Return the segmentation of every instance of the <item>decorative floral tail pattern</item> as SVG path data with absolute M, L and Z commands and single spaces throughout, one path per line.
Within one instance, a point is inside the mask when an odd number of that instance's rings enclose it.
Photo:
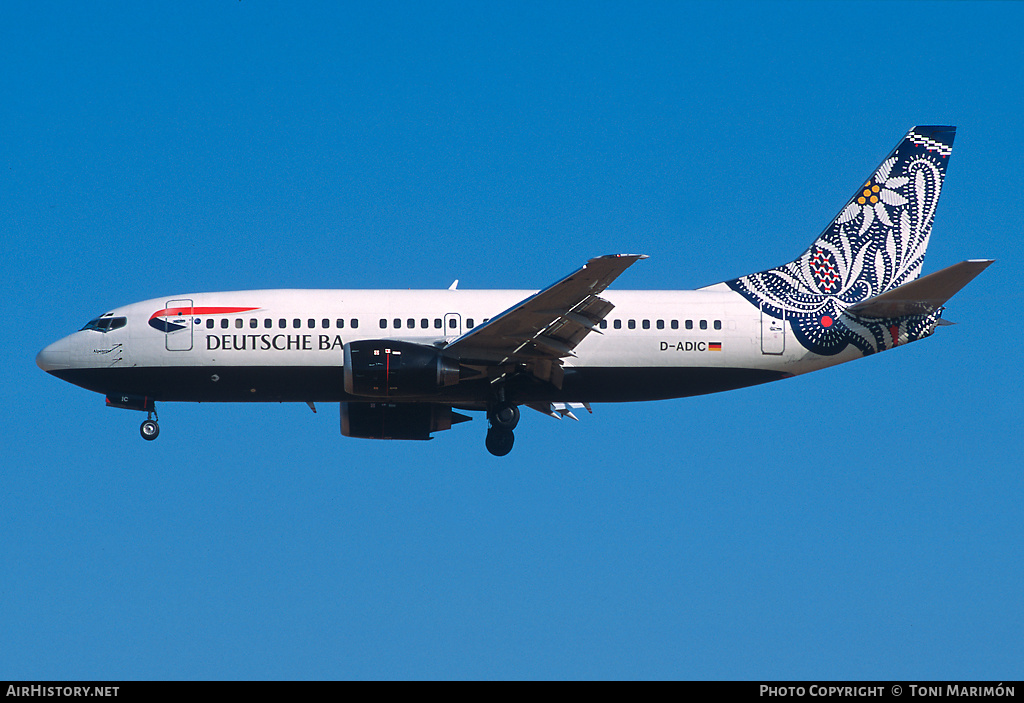
M 773 317 L 788 320 L 798 341 L 807 349 L 820 355 L 835 355 L 852 343 L 866 355 L 931 335 L 939 315 L 906 317 L 895 320 L 864 319 L 843 312 L 848 306 L 918 278 L 921 269 L 955 133 L 953 126 L 915 126 L 850 199 L 841 212 L 802 256 L 789 264 L 729 281 L 725 284 Z

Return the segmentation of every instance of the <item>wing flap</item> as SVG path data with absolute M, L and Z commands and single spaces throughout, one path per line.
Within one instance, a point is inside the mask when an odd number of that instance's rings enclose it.
M 579 419 L 572 410 L 585 409 L 592 415 L 593 411 L 589 403 L 573 402 L 557 402 L 551 403 L 538 402 L 526 404 L 527 406 L 544 414 L 560 420 L 564 417 L 568 417 L 579 422 Z
M 910 282 L 848 307 L 845 311 L 861 317 L 874 318 L 898 318 L 912 315 L 931 314 L 940 308 L 953 296 L 990 265 L 995 262 L 992 260 L 967 260 Z

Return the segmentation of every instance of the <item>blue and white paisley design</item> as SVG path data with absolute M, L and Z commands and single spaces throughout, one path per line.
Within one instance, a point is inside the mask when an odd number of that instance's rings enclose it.
M 915 127 L 854 195 L 829 226 L 800 258 L 786 265 L 729 281 L 725 284 L 774 317 L 788 320 L 798 341 L 807 349 L 821 355 L 837 355 L 851 343 L 867 354 L 930 335 L 938 318 L 934 315 L 888 320 L 859 318 L 844 312 L 848 306 L 916 279 L 920 273 L 954 135 L 954 127 Z

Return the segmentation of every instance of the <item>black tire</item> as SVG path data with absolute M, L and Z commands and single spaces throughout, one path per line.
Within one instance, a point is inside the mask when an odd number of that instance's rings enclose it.
M 490 416 L 490 426 L 495 429 L 511 431 L 516 428 L 520 418 L 520 411 L 516 405 L 509 403 L 504 403 L 494 407 Z
M 495 456 L 505 456 L 512 450 L 514 442 L 514 433 L 509 430 L 496 429 L 492 428 L 487 433 L 485 441 L 485 446 L 490 453 Z
M 148 441 L 154 440 L 158 437 L 160 432 L 158 423 L 152 420 L 145 420 L 140 427 L 140 433 L 142 437 Z

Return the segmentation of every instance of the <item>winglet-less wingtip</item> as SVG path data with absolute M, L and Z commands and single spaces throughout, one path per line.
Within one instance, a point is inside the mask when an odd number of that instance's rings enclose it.
M 638 260 L 646 259 L 650 256 L 639 254 L 630 254 L 622 253 L 620 254 L 613 254 L 605 255 L 594 257 L 598 259 L 631 258 Z

